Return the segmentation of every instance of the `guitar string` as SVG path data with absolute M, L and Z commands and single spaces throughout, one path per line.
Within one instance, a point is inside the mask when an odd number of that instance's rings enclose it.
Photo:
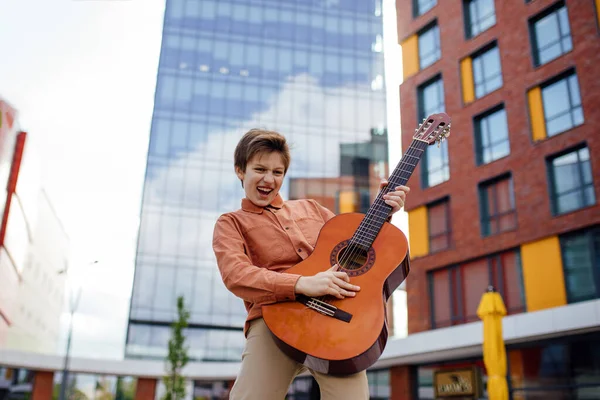
M 419 142 L 413 141 L 399 165 L 393 172 L 400 170 L 399 174 L 391 173 L 388 184 L 377 196 L 372 206 L 368 211 L 356 232 L 350 240 L 345 253 L 340 262 L 344 268 L 349 261 L 357 262 L 356 257 L 361 251 L 360 247 L 361 243 L 364 239 L 369 239 L 373 235 L 366 232 L 370 228 L 377 228 L 372 230 L 378 233 L 380 224 L 377 222 L 371 223 L 370 221 L 377 217 L 387 219 L 391 210 L 391 206 L 387 205 L 383 199 L 383 196 L 391 191 L 396 185 L 401 184 L 403 185 L 402 180 L 408 180 L 411 174 L 401 168 L 407 164 L 414 168 L 418 162 L 413 165 L 405 160 L 404 158 L 408 156 L 414 157 L 420 160 L 420 157 L 416 157 L 417 154 L 424 151 L 414 145 Z M 352 249 L 348 253 L 348 248 Z M 384 216 L 380 215 L 383 211 Z
M 372 206 L 368 211 L 357 231 L 350 240 L 348 247 L 353 246 L 349 256 L 344 258 L 347 262 L 350 258 L 354 259 L 360 252 L 360 248 L 356 245 L 356 241 L 353 242 L 356 236 L 357 241 L 366 238 L 365 231 L 369 228 L 375 227 L 374 231 L 376 237 L 379 232 L 380 228 L 378 223 L 372 224 L 369 221 L 375 212 L 381 212 L 379 203 L 383 203 L 385 208 L 391 207 L 383 201 L 382 196 L 388 192 L 390 185 L 394 182 L 389 182 L 387 187 L 378 194 Z M 401 168 L 404 164 L 408 164 L 414 169 L 422 157 L 423 153 L 430 144 L 415 140 L 413 140 L 401 161 L 390 177 L 389 181 L 391 181 L 395 174 L 394 173 L 399 170 L 400 178 L 408 181 L 412 173 Z M 433 119 L 428 118 L 419 129 L 429 129 L 433 124 Z M 404 160 L 405 156 L 410 156 L 418 160 L 414 165 Z M 446 125 L 443 123 L 437 126 L 433 131 L 438 135 L 440 131 L 440 127 Z M 389 211 L 384 213 L 386 219 L 389 215 Z M 376 239 L 372 238 L 371 242 Z M 424 148 L 419 147 L 424 145 Z
M 372 205 L 363 219 L 363 221 L 351 239 L 350 239 L 343 256 L 337 263 L 339 267 L 345 268 L 347 263 L 355 258 L 361 252 L 354 239 L 356 235 L 360 236 L 361 227 L 364 221 L 368 221 L 372 216 L 374 212 L 373 209 L 376 203 L 382 203 L 386 207 L 392 208 L 383 201 L 382 196 L 390 191 L 390 187 L 393 183 L 391 178 L 395 175 L 392 173 L 388 182 L 388 185 L 381 191 L 380 191 Z M 400 174 L 400 178 L 408 180 L 408 179 L 412 173 L 399 168 L 404 164 L 408 164 L 413 167 L 416 167 L 417 163 L 413 165 L 405 161 L 405 156 L 411 156 L 420 159 L 420 156 L 416 157 L 418 151 L 422 153 L 425 151 L 415 146 L 422 143 L 414 140 L 413 141 L 402 158 L 397 167 L 393 172 L 396 172 L 397 169 L 401 170 Z M 317 299 L 324 302 L 327 295 L 319 296 Z M 352 245 L 352 250 L 348 251 L 348 250 Z M 404 176 L 405 173 L 409 176 Z M 387 213 L 389 217 L 389 211 Z M 373 226 L 377 226 L 372 224 L 371 224 Z
M 384 219 L 388 218 L 391 207 L 384 202 L 383 195 L 387 194 L 390 190 L 398 184 L 403 184 L 397 181 L 396 174 L 392 173 L 389 178 L 388 184 L 377 196 L 373 204 L 369 209 L 357 231 L 350 240 L 342 259 L 339 260 L 338 265 L 345 268 L 350 260 L 356 262 L 356 257 L 360 254 L 361 250 L 356 242 L 366 237 L 364 234 L 365 225 L 377 226 L 379 224 L 369 224 L 369 220 L 373 218 L 373 214 L 383 211 L 377 208 L 389 208 Z M 413 141 L 407 150 L 403 159 L 398 166 L 393 172 L 400 171 L 398 175 L 400 180 L 408 180 L 412 172 L 405 171 L 401 167 L 407 164 L 415 168 L 418 162 L 413 165 L 406 161 L 405 157 L 409 156 L 421 159 L 415 155 L 424 151 L 416 146 L 417 141 Z M 322 297 L 320 300 L 323 301 Z

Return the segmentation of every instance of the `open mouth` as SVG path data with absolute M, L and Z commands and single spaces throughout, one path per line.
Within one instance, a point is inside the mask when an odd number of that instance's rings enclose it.
M 260 195 L 264 197 L 267 197 L 273 190 L 273 189 L 262 187 L 257 187 L 257 189 Z

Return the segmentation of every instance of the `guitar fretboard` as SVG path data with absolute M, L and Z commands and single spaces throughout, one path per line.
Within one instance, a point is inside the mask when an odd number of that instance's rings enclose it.
M 412 174 L 423 154 L 429 144 L 425 141 L 414 139 L 402 158 L 388 179 L 388 186 L 380 192 L 366 214 L 363 220 L 353 236 L 351 242 L 359 245 L 367 249 L 371 247 L 381 228 L 391 213 L 392 208 L 384 202 L 382 196 L 389 192 L 394 190 L 395 187 L 406 184 Z

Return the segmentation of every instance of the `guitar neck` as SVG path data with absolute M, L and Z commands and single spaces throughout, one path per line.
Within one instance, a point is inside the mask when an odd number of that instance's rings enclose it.
M 382 189 L 369 209 L 359 227 L 353 236 L 352 242 L 367 248 L 370 248 L 384 223 L 390 215 L 392 207 L 386 204 L 383 199 L 383 195 L 395 190 L 395 187 L 406 184 L 413 172 L 422 156 L 429 144 L 423 140 L 413 139 L 413 141 L 388 179 L 388 185 Z

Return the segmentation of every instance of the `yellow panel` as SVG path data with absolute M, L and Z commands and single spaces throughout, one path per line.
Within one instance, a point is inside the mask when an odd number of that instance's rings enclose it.
M 461 61 L 461 74 L 462 82 L 463 101 L 466 105 L 474 100 L 474 86 L 473 75 L 472 60 L 469 56 Z
M 339 212 L 343 213 L 356 212 L 357 197 L 356 193 L 353 191 L 346 191 L 344 192 L 340 192 L 339 197 Z
M 427 255 L 429 252 L 428 218 L 427 208 L 426 206 L 422 206 L 408 212 L 409 232 L 409 237 L 410 253 L 411 259 L 421 256 Z
M 521 249 L 522 257 L 522 268 L 526 302 L 528 311 L 535 311 L 565 305 L 567 302 L 562 261 L 559 240 L 555 235 L 538 241 L 522 245 Z
M 418 42 L 418 38 L 416 34 L 414 34 L 401 43 L 402 51 L 403 73 L 404 79 L 418 72 L 419 70 Z
M 596 8 L 596 14 L 598 22 L 599 27 L 600 25 L 600 0 L 595 0 Z
M 535 88 L 528 90 L 528 97 L 530 117 L 532 128 L 532 138 L 535 142 L 546 138 L 547 134 L 546 131 L 543 107 L 541 92 L 540 86 Z

